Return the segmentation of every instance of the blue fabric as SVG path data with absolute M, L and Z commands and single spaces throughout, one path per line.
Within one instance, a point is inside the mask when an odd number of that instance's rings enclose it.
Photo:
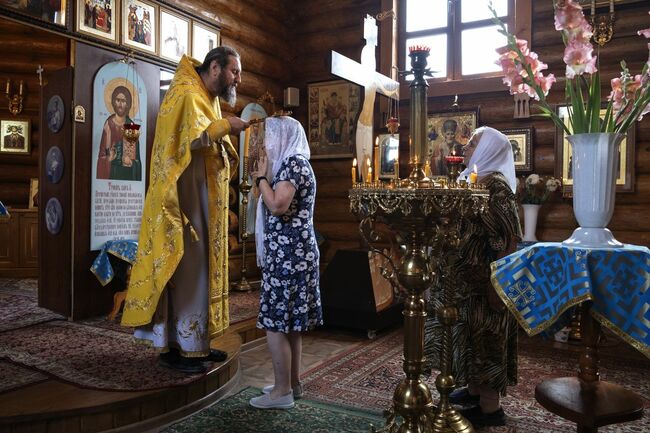
M 0 217 L 9 217 L 9 213 L 7 209 L 4 204 L 0 201 Z
M 315 178 L 308 160 L 301 155 L 286 158 L 272 181 L 272 186 L 281 181 L 288 181 L 297 189 L 287 212 L 281 216 L 265 215 L 265 251 L 260 294 L 260 310 L 257 324 L 259 328 L 277 332 L 304 331 L 309 330 L 322 323 L 322 311 L 319 286 L 319 252 L 313 227 L 313 213 L 316 190 Z
M 110 262 L 108 254 L 115 256 L 132 265 L 135 263 L 138 245 L 137 241 L 131 240 L 116 240 L 112 241 L 107 241 L 103 246 L 99 254 L 94 261 L 90 269 L 92 271 L 103 286 L 109 283 L 113 278 L 115 274 L 112 266 Z
M 586 300 L 593 300 L 592 315 L 602 324 L 607 326 L 650 358 L 650 250 L 644 246 L 626 245 L 622 248 L 594 249 L 565 247 L 560 243 L 537 243 L 492 263 L 492 282 L 501 297 L 529 335 L 534 335 L 548 328 L 570 307 Z

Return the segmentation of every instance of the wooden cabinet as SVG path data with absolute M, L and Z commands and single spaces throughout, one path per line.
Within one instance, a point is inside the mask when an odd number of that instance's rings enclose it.
M 10 218 L 0 218 L 0 277 L 38 277 L 38 213 L 36 209 L 10 209 Z

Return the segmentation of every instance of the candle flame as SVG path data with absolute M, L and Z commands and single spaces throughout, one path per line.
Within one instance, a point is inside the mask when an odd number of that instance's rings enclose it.
M 357 167 L 357 160 L 355 157 L 353 160 L 352 166 L 353 164 L 353 167 Z
M 378 146 L 379 141 L 379 137 L 376 137 L 375 142 L 375 146 Z
M 473 172 L 477 173 L 478 172 L 477 167 L 477 166 L 475 163 L 473 167 Z

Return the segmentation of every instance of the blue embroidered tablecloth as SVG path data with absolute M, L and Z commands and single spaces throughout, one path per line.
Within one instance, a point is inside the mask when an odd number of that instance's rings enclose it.
M 626 245 L 621 248 L 594 249 L 566 247 L 559 243 L 536 243 L 492 263 L 492 282 L 499 295 L 529 335 L 534 335 L 546 329 L 567 309 L 586 300 L 593 301 L 591 313 L 601 324 L 611 329 L 641 352 L 650 358 L 650 250 L 644 246 Z
M 109 283 L 114 277 L 114 271 L 109 259 L 109 253 L 123 260 L 133 266 L 135 260 L 138 246 L 138 242 L 133 240 L 116 240 L 114 241 L 107 241 L 103 246 L 99 254 L 94 261 L 90 269 L 92 271 L 103 286 Z

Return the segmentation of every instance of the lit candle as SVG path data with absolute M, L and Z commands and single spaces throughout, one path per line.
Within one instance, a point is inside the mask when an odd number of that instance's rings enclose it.
M 352 183 L 353 185 L 357 183 L 357 160 L 355 157 L 353 160 L 351 171 Z
M 370 157 L 367 157 L 366 160 L 366 177 L 365 182 L 369 183 L 372 182 L 372 169 Z
M 394 173 L 395 179 L 399 179 L 399 159 L 397 156 L 394 161 Z
M 10 92 L 10 79 L 7 79 L 6 88 L 6 92 L 5 92 L 8 96 Z
M 250 125 L 245 131 L 244 145 L 243 150 L 243 158 L 247 158 L 249 154 L 249 150 L 250 132 L 250 127 L 251 129 Z
M 612 13 L 614 12 L 614 0 L 610 0 L 610 5 L 609 12 Z
M 592 0 L 591 3 L 591 16 L 594 16 L 595 14 L 595 2 L 596 4 L 595 0 Z
M 379 139 L 377 136 L 375 140 L 374 153 L 374 163 L 373 167 L 375 178 L 372 180 L 377 181 L 379 180 L 379 166 L 380 162 L 379 147 Z
M 475 163 L 474 166 L 473 170 L 470 174 L 470 183 L 472 184 L 476 184 L 478 180 L 478 177 L 477 166 Z
M 23 81 L 21 80 L 19 84 L 19 95 L 23 95 Z

